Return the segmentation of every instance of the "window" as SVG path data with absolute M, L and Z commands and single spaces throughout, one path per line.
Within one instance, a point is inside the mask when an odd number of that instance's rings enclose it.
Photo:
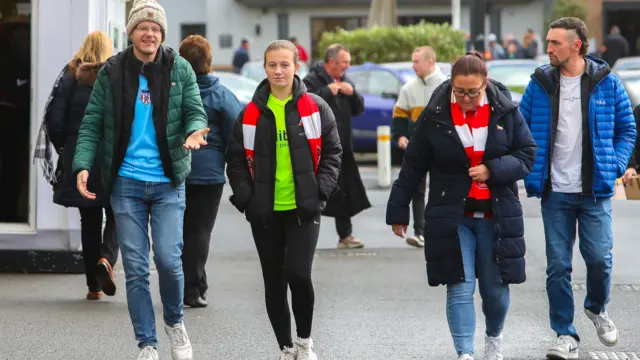
M 187 37 L 191 35 L 200 35 L 206 38 L 206 24 L 201 23 L 203 24 L 181 24 L 181 39 L 183 40 Z
M 289 37 L 289 14 L 287 13 L 279 13 L 278 16 L 277 20 L 278 32 L 278 38 L 281 39 L 288 39 Z
M 396 76 L 390 72 L 385 70 L 374 70 L 370 72 L 368 80 L 368 93 L 371 95 L 383 97 L 383 93 L 394 94 L 399 94 L 402 84 Z
M 361 70 L 359 71 L 349 71 L 347 74 L 347 78 L 353 82 L 357 91 L 362 93 L 369 94 L 369 87 L 368 80 L 370 71 L 366 70 Z

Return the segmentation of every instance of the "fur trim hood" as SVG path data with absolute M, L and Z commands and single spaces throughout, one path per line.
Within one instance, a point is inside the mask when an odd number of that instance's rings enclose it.
M 74 73 L 75 77 L 79 84 L 81 84 L 93 86 L 93 85 L 97 79 L 98 74 L 100 70 L 104 65 L 106 63 L 86 63 L 81 65 L 75 69 Z

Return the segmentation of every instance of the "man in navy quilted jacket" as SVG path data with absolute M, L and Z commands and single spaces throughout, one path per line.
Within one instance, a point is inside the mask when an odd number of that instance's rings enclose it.
M 584 313 L 594 324 L 600 341 L 607 346 L 615 346 L 619 340 L 618 330 L 606 311 L 610 293 L 613 243 L 611 203 L 616 179 L 624 174 L 636 140 L 636 127 L 629 98 L 621 82 L 605 61 L 586 55 L 588 46 L 586 24 L 577 18 L 561 18 L 551 23 L 547 36 L 550 64 L 539 67 L 534 73 L 521 102 L 520 109 L 531 130 L 538 147 L 536 161 L 532 170 L 525 180 L 527 195 L 540 198 L 546 239 L 547 273 L 547 291 L 549 299 L 551 327 L 559 336 L 546 354 L 549 359 L 577 359 L 580 338 L 574 324 L 574 304 L 571 281 L 573 246 L 578 222 L 579 247 L 587 268 L 587 294 L 584 303 Z

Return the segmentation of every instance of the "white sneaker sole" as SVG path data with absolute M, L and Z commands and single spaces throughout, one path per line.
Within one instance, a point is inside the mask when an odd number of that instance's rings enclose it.
M 424 247 L 424 243 L 421 242 L 418 238 L 411 236 L 409 237 L 407 237 L 406 242 L 408 245 L 418 248 L 422 248 Z
M 598 334 L 597 333 L 598 338 L 602 344 L 608 347 L 612 347 L 616 346 L 619 342 L 619 333 L 616 327 L 616 337 L 614 341 L 613 342 L 609 342 L 605 340 Z M 595 328 L 596 323 L 594 320 L 589 314 L 585 308 L 584 314 L 593 322 Z M 597 332 L 597 328 L 596 326 L 596 330 Z
M 566 355 L 562 352 L 553 350 L 549 350 L 547 353 L 547 359 L 554 360 L 562 360 L 575 359 L 579 359 L 579 351 L 577 348 L 575 351 L 571 352 L 567 355 Z

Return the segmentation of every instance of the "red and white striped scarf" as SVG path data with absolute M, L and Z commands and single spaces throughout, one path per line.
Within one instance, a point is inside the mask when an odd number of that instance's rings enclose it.
M 488 128 L 490 116 L 490 107 L 486 99 L 486 93 L 483 93 L 481 102 L 476 111 L 464 112 L 457 103 L 455 97 L 452 92 L 451 99 L 451 112 L 456 131 L 463 145 L 470 162 L 471 167 L 477 166 L 481 164 L 483 159 L 488 133 Z M 488 186 L 484 183 L 479 183 L 473 180 L 467 198 L 484 208 L 491 208 L 491 195 Z M 478 217 L 483 218 L 492 216 L 490 212 L 474 211 L 472 212 L 465 212 L 465 216 Z
M 322 151 L 321 124 L 321 119 L 318 106 L 314 100 L 308 93 L 304 93 L 297 101 L 297 107 L 300 117 L 299 126 L 303 127 L 311 152 L 314 168 L 314 172 L 317 174 L 319 164 Z M 247 106 L 244 113 L 242 123 L 244 148 L 247 162 L 251 174 L 252 180 L 254 177 L 254 169 L 255 165 L 254 148 L 256 129 L 261 113 L 260 108 L 252 101 Z

